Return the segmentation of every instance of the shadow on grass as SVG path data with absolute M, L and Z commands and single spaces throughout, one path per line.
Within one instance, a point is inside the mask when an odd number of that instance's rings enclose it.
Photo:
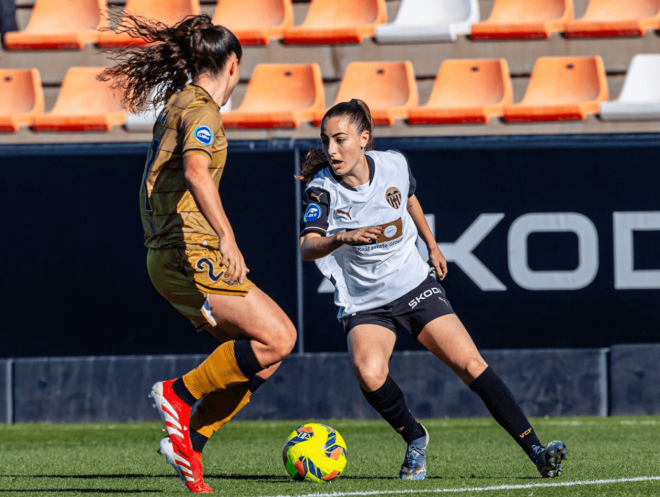
M 1 475 L 2 477 L 15 478 L 74 479 L 142 479 L 159 478 L 176 479 L 180 478 L 176 474 L 168 475 L 129 474 L 87 474 L 83 475 Z M 292 480 L 286 476 L 264 475 L 229 475 L 207 474 L 203 477 L 208 478 L 235 480 L 263 480 L 276 482 L 280 481 L 285 482 Z
M 87 493 L 110 494 L 124 494 L 147 493 L 163 493 L 163 490 L 137 490 L 115 489 L 82 489 L 73 488 L 69 489 L 0 489 L 0 493 L 6 492 L 17 493 L 24 493 L 35 494 L 48 492 L 51 493 Z
M 179 479 L 178 475 L 117 474 L 87 474 L 85 475 L 0 475 L 1 477 L 28 478 L 78 479 L 128 479 L 171 478 Z M 211 479 L 248 481 L 266 481 L 270 483 L 287 483 L 292 482 L 292 479 L 286 476 L 274 475 L 244 475 L 208 474 L 203 477 Z M 524 480 L 540 480 L 539 477 L 524 476 L 524 477 L 472 475 L 468 476 L 449 477 L 437 476 L 427 476 L 425 480 L 443 480 L 447 481 L 458 480 L 499 480 L 503 479 Z M 399 480 L 398 476 L 348 476 L 341 476 L 341 480 L 353 480 L 358 481 L 365 480 Z

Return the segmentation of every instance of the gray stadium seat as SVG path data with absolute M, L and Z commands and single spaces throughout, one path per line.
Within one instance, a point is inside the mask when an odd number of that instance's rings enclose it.
M 660 120 L 660 62 L 660 53 L 651 55 L 635 55 L 630 64 L 621 94 L 616 101 L 600 103 L 600 118 L 607 121 L 635 121 Z
M 479 22 L 479 7 L 478 0 L 403 0 L 401 4 L 395 21 L 390 24 L 376 26 L 376 40 L 380 43 L 408 43 L 445 42 L 455 41 L 459 34 L 470 34 L 472 24 Z

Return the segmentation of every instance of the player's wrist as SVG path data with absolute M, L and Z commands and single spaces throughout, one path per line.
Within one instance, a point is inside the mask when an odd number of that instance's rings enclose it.
M 431 240 L 431 242 L 426 242 L 427 248 L 429 253 L 435 253 L 440 254 L 440 250 L 435 240 Z

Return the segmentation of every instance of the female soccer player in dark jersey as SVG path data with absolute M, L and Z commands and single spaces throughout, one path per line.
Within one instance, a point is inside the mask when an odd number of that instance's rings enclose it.
M 373 152 L 373 121 L 367 104 L 357 99 L 333 106 L 325 115 L 321 127 L 322 152 L 310 151 L 298 177 L 308 183 L 303 199 L 300 248 L 303 260 L 316 262 L 320 270 L 335 286 L 335 299 L 347 338 L 351 363 L 366 399 L 403 438 L 408 446 L 400 474 L 401 479 L 422 480 L 426 474 L 426 449 L 430 436 L 408 409 L 402 392 L 389 374 L 388 366 L 398 331 L 406 330 L 438 358 L 444 362 L 481 398 L 492 415 L 530 457 L 543 477 L 559 476 L 567 448 L 561 441 L 542 445 L 526 417 L 501 379 L 486 363 L 451 306 L 439 281 L 447 276 L 447 264 L 426 222 L 421 206 L 415 195 L 416 183 L 404 156 L 397 151 Z M 415 244 L 418 234 L 428 247 L 429 259 L 428 264 L 422 260 Z
M 277 304 L 247 279 L 248 270 L 217 191 L 227 156 L 227 144 L 219 108 L 226 103 L 239 79 L 242 50 L 238 39 L 226 28 L 213 24 L 207 15 L 189 17 L 173 27 L 129 14 L 115 31 L 128 33 L 154 43 L 143 47 L 130 47 L 114 54 L 119 64 L 106 70 L 100 78 L 115 79 L 114 86 L 124 91 L 124 105 L 131 111 L 145 107 L 155 91 L 154 105 L 166 103 L 154 127 L 154 135 L 146 162 L 140 196 L 140 207 L 148 252 L 147 265 L 150 277 L 157 290 L 199 330 L 206 329 L 223 342 L 199 367 L 180 378 L 156 383 L 150 393 L 168 434 L 160 443 L 160 451 L 193 493 L 211 493 L 210 487 L 203 482 L 201 452 L 207 440 L 249 401 L 250 396 L 276 369 L 293 348 L 296 338 L 295 328 Z M 191 419 L 191 406 L 200 399 L 201 403 Z

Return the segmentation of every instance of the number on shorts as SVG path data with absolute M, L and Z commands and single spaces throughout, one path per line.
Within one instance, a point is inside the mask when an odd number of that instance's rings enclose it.
M 213 262 L 206 258 L 202 258 L 197 261 L 196 266 L 198 270 L 203 271 L 206 265 L 208 276 L 212 281 L 217 282 L 224 273 L 226 271 L 222 270 L 217 274 L 218 275 L 214 274 L 215 268 Z
M 147 158 L 147 162 L 143 179 L 143 185 L 145 193 L 145 211 L 152 212 L 153 208 L 149 198 L 147 187 L 147 181 L 152 167 L 154 163 L 159 150 L 160 139 L 153 139 L 150 146 Z

